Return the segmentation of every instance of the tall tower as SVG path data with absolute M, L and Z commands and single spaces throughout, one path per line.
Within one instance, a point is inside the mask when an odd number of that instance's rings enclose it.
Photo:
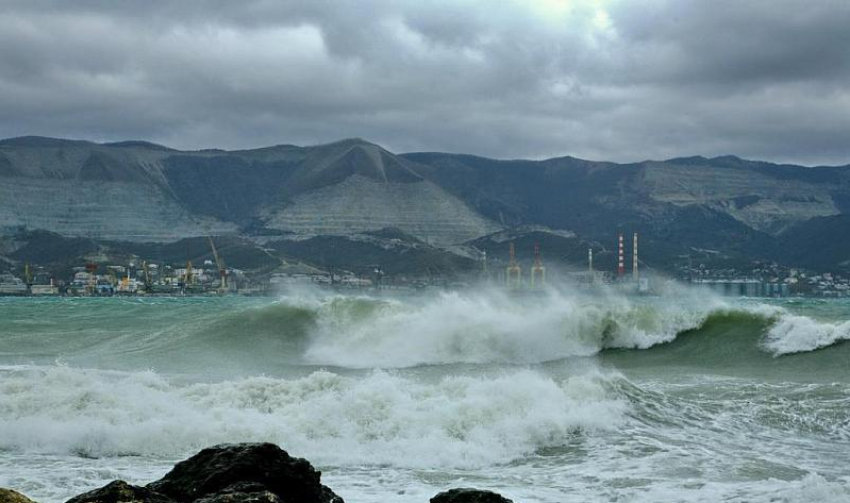
M 542 264 L 540 256 L 540 251 L 539 244 L 535 242 L 534 251 L 535 260 L 531 270 L 530 285 L 532 288 L 537 287 L 543 287 L 545 284 L 545 268 Z
M 636 284 L 639 280 L 638 257 L 638 234 L 636 231 L 633 236 L 633 262 L 632 267 L 633 279 Z
M 621 232 L 618 237 L 618 263 L 617 274 L 618 278 L 622 278 L 625 274 L 624 249 L 624 240 L 623 235 Z
M 219 270 L 220 278 L 220 282 L 219 293 L 223 294 L 227 292 L 227 270 L 223 258 L 219 254 L 216 248 L 213 240 L 211 236 L 208 236 L 209 243 L 217 266 Z
M 516 261 L 515 254 L 515 247 L 513 242 L 511 242 L 509 247 L 510 261 L 506 269 L 506 278 L 507 286 L 511 288 L 520 288 L 521 284 L 521 269 Z
M 93 296 L 97 294 L 97 277 L 98 265 L 95 263 L 86 263 L 86 270 L 89 274 L 88 283 L 89 284 L 85 287 L 89 294 Z
M 592 248 L 588 248 L 588 272 L 592 274 L 593 272 L 593 252 Z

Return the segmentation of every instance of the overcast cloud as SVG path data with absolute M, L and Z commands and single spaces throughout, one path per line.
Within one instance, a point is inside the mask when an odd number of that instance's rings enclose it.
M 0 138 L 32 134 L 108 141 L 141 138 L 179 148 L 243 148 L 283 143 L 316 144 L 354 136 L 368 139 L 395 151 L 457 151 L 502 158 L 568 155 L 601 160 L 629 161 L 697 154 L 708 155 L 735 154 L 752 158 L 809 164 L 850 164 L 850 0 L 631 0 L 302 1 L 0 0 Z

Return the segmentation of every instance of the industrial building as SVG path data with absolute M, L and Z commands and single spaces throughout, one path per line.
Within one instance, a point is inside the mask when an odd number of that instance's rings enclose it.
M 789 284 L 782 282 L 772 283 L 755 280 L 745 279 L 734 279 L 730 280 L 712 279 L 705 279 L 701 280 L 694 280 L 692 284 L 707 289 L 724 296 L 747 297 L 787 297 L 789 294 Z

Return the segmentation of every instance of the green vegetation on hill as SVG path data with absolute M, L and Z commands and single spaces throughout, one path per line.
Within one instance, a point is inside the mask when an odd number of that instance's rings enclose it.
M 589 246 L 604 254 L 614 247 L 617 233 L 640 232 L 643 261 L 661 270 L 689 255 L 708 251 L 708 259 L 730 264 L 768 260 L 826 270 L 850 265 L 848 214 L 850 210 L 850 167 L 803 167 L 744 160 L 733 156 L 682 158 L 626 164 L 588 161 L 567 157 L 539 161 L 490 159 L 462 154 L 426 153 L 396 155 L 359 138 L 310 147 L 286 145 L 242 151 L 209 150 L 185 152 L 146 142 L 130 141 L 107 144 L 35 137 L 0 140 L 0 236 L 16 235 L 24 227 L 27 237 L 14 253 L 1 252 L 8 260 L 67 261 L 98 251 L 157 256 L 165 260 L 185 260 L 186 253 L 200 259 L 205 235 L 219 236 L 225 247 L 232 243 L 233 266 L 263 270 L 290 256 L 309 263 L 356 269 L 377 262 L 395 270 L 469 270 L 472 258 L 458 246 L 470 240 L 475 247 L 495 246 L 486 237 L 501 229 L 548 228 L 553 233 L 517 239 L 539 239 L 556 260 L 579 263 Z M 269 250 L 258 244 L 275 239 Z M 575 239 L 564 238 L 564 232 L 575 233 Z

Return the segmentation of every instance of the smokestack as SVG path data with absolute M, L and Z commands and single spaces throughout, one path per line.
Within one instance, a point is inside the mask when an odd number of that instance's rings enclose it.
M 638 283 L 639 279 L 638 258 L 638 233 L 634 233 L 633 238 L 633 265 L 632 263 L 633 280 Z
M 617 273 L 618 277 L 622 277 L 625 273 L 624 256 L 624 240 L 623 235 L 621 232 L 618 237 L 618 266 Z
M 593 253 L 592 248 L 588 248 L 588 268 L 589 272 L 593 273 Z

